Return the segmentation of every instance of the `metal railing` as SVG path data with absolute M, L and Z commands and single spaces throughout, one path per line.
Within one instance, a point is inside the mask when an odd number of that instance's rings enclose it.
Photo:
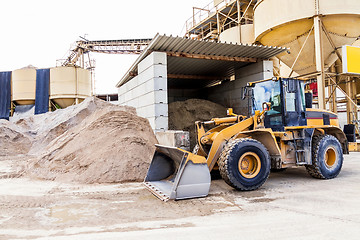
M 220 34 L 224 31 L 230 28 L 240 25 L 253 23 L 253 16 L 247 12 L 251 8 L 256 4 L 257 0 L 224 0 L 219 3 L 215 5 L 214 2 L 209 3 L 209 4 L 202 8 L 193 7 L 193 15 L 185 23 L 181 33 L 184 36 L 200 40 L 213 40 L 217 41 Z M 186 32 L 184 34 L 184 28 Z
M 216 13 L 219 10 L 231 3 L 235 2 L 237 0 L 224 0 L 215 6 L 213 1 L 209 3 L 209 4 L 202 8 L 193 7 L 193 15 L 185 22 L 186 34 L 191 29 L 196 26 L 200 23 Z

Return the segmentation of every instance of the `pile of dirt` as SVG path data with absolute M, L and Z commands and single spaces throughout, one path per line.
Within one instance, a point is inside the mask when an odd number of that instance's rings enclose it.
M 30 139 L 24 134 L 22 133 L 22 129 L 17 127 L 16 125 L 6 120 L 0 120 L 0 156 L 12 156 L 20 154 L 26 154 L 30 149 L 32 143 Z
M 213 118 L 218 117 L 222 117 L 226 116 L 226 108 L 216 103 L 207 100 L 199 99 L 189 99 L 185 101 L 179 101 L 170 103 L 168 107 L 169 129 L 174 130 L 182 130 L 190 132 L 190 145 L 191 149 L 196 145 L 195 121 L 207 121 Z
M 29 141 L 28 160 L 23 166 L 24 175 L 39 178 L 64 181 L 68 182 L 75 181 L 83 183 L 107 183 L 133 181 L 139 181 L 143 180 L 155 149 L 154 145 L 157 141 L 148 120 L 137 116 L 134 108 L 114 105 L 96 98 L 89 98 L 80 104 L 68 108 L 26 118 L 17 121 L 13 124 L 9 123 L 11 129 L 16 129 Z M 1 152 L 4 145 L 0 145 Z

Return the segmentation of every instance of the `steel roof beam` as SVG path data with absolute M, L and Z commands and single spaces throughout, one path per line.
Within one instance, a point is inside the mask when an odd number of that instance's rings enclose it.
M 259 60 L 258 58 L 242 57 L 237 57 L 219 56 L 211 55 L 193 54 L 181 52 L 166 52 L 167 56 L 176 57 L 181 57 L 197 59 L 215 60 L 222 61 L 243 62 L 250 62 L 254 63 L 258 61 Z
M 226 77 L 216 76 L 208 76 L 194 75 L 176 74 L 167 74 L 167 78 L 170 79 L 184 79 L 201 80 L 223 80 L 227 79 Z

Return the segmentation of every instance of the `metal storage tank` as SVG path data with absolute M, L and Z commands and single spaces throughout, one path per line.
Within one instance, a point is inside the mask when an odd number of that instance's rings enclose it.
M 225 30 L 219 34 L 219 41 L 223 42 L 232 43 L 253 44 L 254 42 L 254 28 L 253 24 L 243 24 L 245 25 L 241 25 L 234 27 Z
M 244 44 L 253 44 L 255 40 L 254 37 L 254 25 L 252 20 L 249 22 L 244 22 L 234 27 L 227 29 L 223 31 L 219 34 L 219 40 L 223 42 L 241 43 Z M 245 4 L 241 6 L 241 8 L 242 13 L 244 13 L 243 17 L 247 19 L 253 19 L 254 17 L 254 12 L 252 7 L 247 8 L 249 7 Z M 242 21 L 246 21 L 244 18 Z
M 31 105 L 35 104 L 36 81 L 36 69 L 33 67 L 28 67 L 24 68 L 12 71 L 12 101 L 17 105 Z
M 332 40 L 334 45 L 337 47 L 344 45 L 352 45 L 360 35 L 360 0 L 345 0 L 341 1 L 335 0 L 259 0 L 254 9 L 254 23 L 255 37 L 256 41 L 264 45 L 280 46 L 290 48 L 290 54 L 284 53 L 278 56 L 284 63 L 290 67 L 294 65 L 293 70 L 300 75 L 310 73 L 317 71 L 316 65 L 315 44 L 315 18 L 319 16 L 323 24 L 324 28 L 320 27 L 322 46 L 323 61 L 326 69 L 332 65 L 337 58 L 337 56 L 332 45 L 328 39 L 328 35 Z
M 91 96 L 92 90 L 91 92 L 92 87 L 91 80 L 91 75 L 90 71 L 85 69 L 74 67 L 56 67 L 50 69 L 50 99 L 57 104 L 62 108 L 65 108 L 74 104 L 77 104 L 81 102 L 87 97 Z

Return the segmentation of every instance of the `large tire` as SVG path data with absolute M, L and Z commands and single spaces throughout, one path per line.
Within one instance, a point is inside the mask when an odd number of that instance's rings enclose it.
M 231 141 L 227 144 L 222 152 L 218 162 L 219 166 L 220 174 L 227 184 L 236 189 L 245 191 L 258 189 L 267 179 L 269 175 L 271 166 L 270 161 L 270 156 L 265 146 L 258 141 L 253 139 L 243 138 Z
M 340 172 L 342 167 L 343 161 L 343 153 L 341 145 L 337 138 L 331 135 L 319 135 L 314 137 L 312 144 L 312 165 L 305 165 L 308 172 L 312 177 L 322 179 L 331 179 L 336 177 Z

